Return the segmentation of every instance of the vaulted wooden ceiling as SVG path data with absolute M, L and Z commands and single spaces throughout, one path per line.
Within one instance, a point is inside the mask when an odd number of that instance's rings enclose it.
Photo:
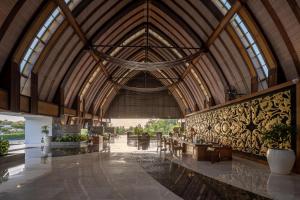
M 43 43 L 43 47 L 30 69 L 27 85 L 21 71 L 21 85 L 20 92 L 24 95 L 31 96 L 35 94 L 39 100 L 51 103 L 58 103 L 68 108 L 72 108 L 84 101 L 83 108 L 86 112 L 97 113 L 101 107 L 102 112 L 106 111 L 120 88 L 114 82 L 124 84 L 138 73 L 112 64 L 99 59 L 91 47 L 96 47 L 99 51 L 129 60 L 141 61 L 145 60 L 145 50 L 137 46 L 145 46 L 146 8 L 146 0 L 75 0 L 71 1 L 57 0 L 44 1 L 40 0 L 2 0 L 0 4 L 0 69 L 3 77 L 7 75 L 6 71 L 14 65 L 20 66 L 25 55 L 32 42 L 53 11 L 59 7 L 63 20 L 51 34 L 48 41 Z M 300 68 L 299 60 L 300 54 L 300 13 L 298 0 L 259 0 L 255 1 L 229 0 L 231 7 L 225 15 L 216 4 L 216 0 L 149 0 L 149 12 L 150 44 L 154 46 L 172 46 L 201 48 L 205 51 L 189 66 L 180 66 L 166 70 L 159 70 L 151 72 L 163 85 L 170 85 L 169 90 L 177 101 L 183 113 L 187 110 L 193 111 L 204 108 L 208 105 L 225 103 L 228 91 L 234 89 L 237 94 L 247 94 L 263 89 L 259 84 L 258 78 L 259 74 L 249 52 L 243 45 L 243 41 L 235 29 L 230 20 L 237 14 L 241 17 L 259 48 L 268 66 L 268 87 L 287 80 L 291 80 L 299 76 Z M 149 58 L 152 62 L 177 59 L 179 54 L 183 56 L 194 53 L 197 49 L 191 49 L 151 48 L 149 52 Z M 136 48 L 123 48 L 116 50 L 118 45 L 124 44 L 138 47 Z M 74 3 L 75 7 L 70 9 L 69 2 Z M 2 80 L 2 88 L 9 89 Z M 111 47 L 101 47 L 108 43 Z M 181 80 L 174 84 L 175 79 Z

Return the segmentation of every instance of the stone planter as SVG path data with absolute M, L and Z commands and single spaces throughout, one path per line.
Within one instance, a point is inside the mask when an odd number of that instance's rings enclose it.
M 275 149 L 268 149 L 267 154 L 267 158 L 270 169 L 272 173 L 281 174 L 288 174 L 290 173 L 295 161 L 295 154 L 293 150 Z

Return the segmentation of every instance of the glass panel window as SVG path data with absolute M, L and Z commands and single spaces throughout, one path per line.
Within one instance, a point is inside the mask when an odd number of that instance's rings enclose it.
M 269 73 L 268 69 L 266 65 L 262 65 L 264 66 L 262 67 L 266 76 L 267 78 L 269 74 L 267 73 Z
M 261 69 L 257 69 L 257 71 L 259 79 L 263 80 L 265 76 L 265 75 L 262 69 L 260 68 Z
M 255 55 L 252 49 L 253 48 L 248 48 L 247 51 L 250 57 L 251 58 L 255 57 Z
M 244 47 L 247 51 L 250 58 L 255 68 L 259 78 L 258 82 L 264 82 L 260 84 L 260 88 L 264 89 L 267 88 L 268 68 L 268 67 L 259 47 L 256 43 L 254 38 L 241 17 L 236 13 L 231 20 L 231 24 L 241 41 Z M 227 0 L 212 0 L 212 1 L 221 12 L 225 15 L 231 7 L 230 2 Z M 224 14 L 224 9 L 226 9 L 226 11 Z
M 247 48 L 249 45 L 248 41 L 245 37 L 241 37 L 243 38 L 240 38 L 245 48 Z
M 51 36 L 51 33 L 48 31 L 44 32 L 46 33 L 41 37 L 41 40 L 45 43 L 47 43 Z
M 265 65 L 265 61 L 260 53 L 259 55 L 257 55 L 259 61 L 262 66 Z
M 46 27 L 43 26 L 40 30 L 37 35 L 37 37 L 41 38 L 46 31 L 47 30 Z
M 26 76 L 30 76 L 31 71 L 35 63 L 38 59 L 45 46 L 48 42 L 57 29 L 63 21 L 64 17 L 60 9 L 57 7 L 51 12 L 49 16 L 45 21 L 44 23 L 37 32 L 31 43 L 30 43 L 28 48 L 24 53 L 23 57 L 20 64 L 20 70 L 21 74 Z M 68 5 L 70 9 L 71 10 L 75 8 L 80 2 L 82 0 L 65 0 L 65 1 Z M 22 91 L 21 89 L 21 93 L 23 94 Z M 20 88 L 24 88 L 23 86 Z
M 261 66 L 257 58 L 255 56 L 253 59 L 252 57 L 252 62 L 254 66 L 256 69 L 260 69 L 261 67 Z
M 251 34 L 248 32 L 246 35 L 247 38 L 250 44 L 253 44 L 254 42 L 254 40 Z

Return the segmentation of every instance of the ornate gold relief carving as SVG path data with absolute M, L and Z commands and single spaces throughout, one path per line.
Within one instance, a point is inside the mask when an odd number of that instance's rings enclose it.
M 211 141 L 218 142 L 225 145 L 231 145 L 234 150 L 237 150 L 258 155 L 265 155 L 267 149 L 262 142 L 262 134 L 272 126 L 277 123 L 282 123 L 291 124 L 291 89 L 257 98 L 240 103 L 224 107 L 210 111 L 189 116 L 186 120 L 186 127 L 188 134 L 192 126 L 198 134 L 200 138 L 206 141 Z M 290 143 L 284 146 L 289 147 Z

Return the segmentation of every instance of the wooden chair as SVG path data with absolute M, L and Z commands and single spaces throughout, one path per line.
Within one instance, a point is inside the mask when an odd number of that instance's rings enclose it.
M 179 141 L 173 140 L 171 140 L 171 145 L 172 153 L 175 153 L 177 155 L 178 150 L 180 153 L 181 154 L 182 154 L 183 148 L 178 142 Z
M 167 137 L 163 137 L 162 141 L 163 140 L 164 151 L 165 150 L 167 150 L 167 146 L 168 146 L 170 151 L 171 151 L 171 146 L 170 146 L 171 144 L 170 139 L 165 138 Z

